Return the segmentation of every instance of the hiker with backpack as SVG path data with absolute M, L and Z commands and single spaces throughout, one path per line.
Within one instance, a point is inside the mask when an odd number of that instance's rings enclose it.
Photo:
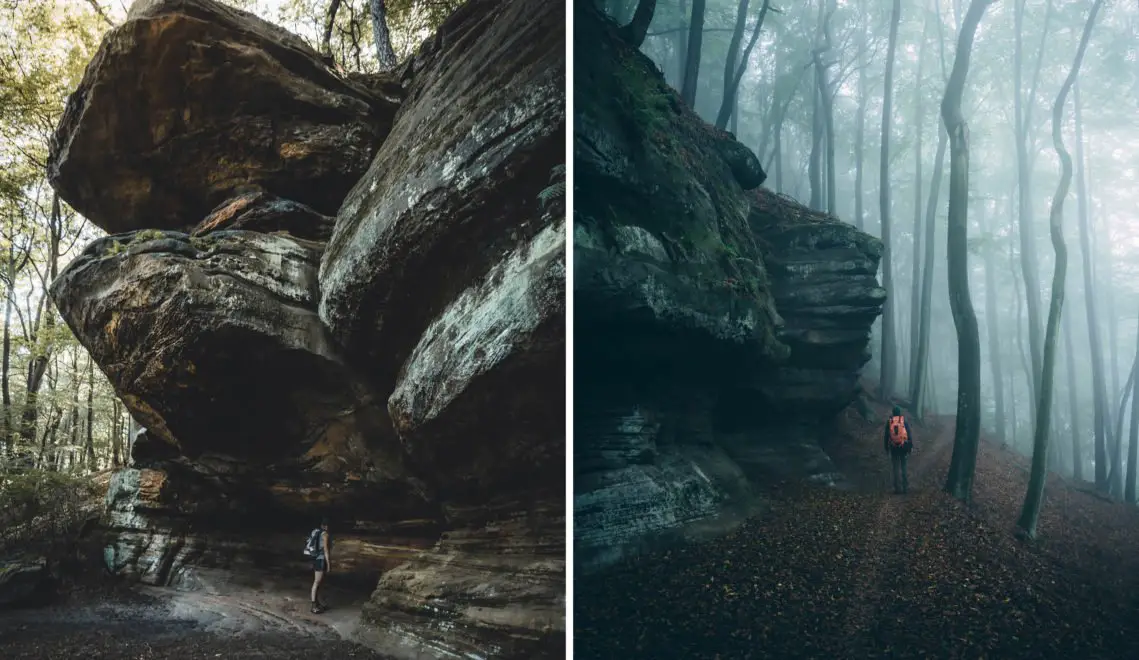
M 903 415 L 901 406 L 894 406 L 891 417 L 887 421 L 884 436 L 884 450 L 891 455 L 894 491 L 896 493 L 908 493 L 908 480 L 907 467 L 908 457 L 913 448 L 913 436 L 908 422 Z
M 306 541 L 304 552 L 305 556 L 311 558 L 314 574 L 314 580 L 311 591 L 311 598 L 312 604 L 311 613 L 316 614 L 322 613 L 328 608 L 319 599 L 319 591 L 325 574 L 330 571 L 330 536 L 328 530 L 328 519 L 323 518 L 319 527 L 311 531 Z

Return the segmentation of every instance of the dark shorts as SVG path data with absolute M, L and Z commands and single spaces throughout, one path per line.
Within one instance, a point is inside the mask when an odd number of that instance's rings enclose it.
M 312 560 L 313 570 L 315 572 L 327 572 L 327 560 L 323 557 L 317 557 Z

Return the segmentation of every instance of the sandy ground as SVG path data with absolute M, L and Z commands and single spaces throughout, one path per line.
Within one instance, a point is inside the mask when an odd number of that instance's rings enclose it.
M 331 607 L 321 615 L 310 614 L 306 584 L 282 588 L 229 587 L 202 592 L 182 592 L 148 587 L 82 590 L 49 607 L 0 612 L 0 656 L 7 659 L 120 658 L 124 659 L 195 658 L 307 658 L 388 658 L 363 646 L 358 623 L 360 607 L 367 595 L 331 588 L 321 596 Z

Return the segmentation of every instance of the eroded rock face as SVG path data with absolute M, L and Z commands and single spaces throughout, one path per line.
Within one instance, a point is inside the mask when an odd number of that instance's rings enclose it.
M 729 135 L 715 130 L 686 108 L 647 58 L 620 40 L 613 25 L 585 3 L 577 3 L 575 19 L 575 77 L 575 227 L 575 553 L 579 570 L 594 571 L 668 539 L 726 530 L 738 517 L 761 509 L 766 486 L 789 479 L 841 484 L 843 480 L 816 441 L 832 415 L 851 402 L 873 322 L 885 296 L 875 277 L 881 247 L 874 238 L 758 187 L 765 177 L 754 155 Z
M 397 74 L 339 79 L 300 40 L 264 22 L 205 0 L 139 0 L 127 24 L 108 36 L 59 128 L 51 180 L 65 198 L 108 228 L 145 228 L 99 239 L 71 263 L 51 288 L 52 298 L 144 430 L 133 443 L 132 468 L 117 473 L 107 498 L 111 540 L 104 557 L 110 570 L 158 585 L 206 589 L 259 573 L 304 572 L 301 538 L 322 515 L 333 520 L 336 574 L 374 590 L 365 612 L 386 652 L 397 657 L 556 657 L 564 651 L 565 211 L 549 189 L 553 167 L 564 162 L 564 8 L 539 0 L 470 0 Z M 135 80 L 162 79 L 146 102 L 135 98 Z M 341 199 L 376 153 L 375 160 L 334 218 Z M 120 122 L 129 120 L 160 132 L 125 133 Z M 276 115 L 272 137 L 257 132 L 265 117 Z
M 198 238 L 172 232 L 146 230 L 97 240 L 73 261 L 52 287 L 53 300 L 144 427 L 191 460 L 209 452 L 264 461 L 308 452 L 317 434 L 368 395 L 353 379 L 316 314 L 318 248 L 283 237 L 250 232 L 217 232 Z M 382 407 L 373 408 L 374 426 L 384 428 Z
M 260 190 L 281 195 L 332 216 L 346 193 L 366 169 L 389 128 L 399 100 L 340 78 L 299 38 L 252 15 L 209 0 L 141 0 L 133 6 L 126 22 L 108 33 L 70 100 L 54 137 L 48 165 L 49 179 L 63 199 L 101 228 L 113 233 L 143 228 L 188 229 L 200 221 L 208 211 L 235 194 Z
M 335 219 L 317 212 L 303 204 L 262 192 L 240 195 L 224 202 L 216 208 L 190 232 L 192 236 L 198 237 L 220 230 L 243 230 L 267 233 L 285 233 L 298 238 L 322 242 L 326 242 L 331 235 Z
M 540 212 L 538 195 L 548 184 L 553 166 L 564 162 L 564 7 L 537 0 L 472 0 L 456 11 L 405 68 L 407 97 L 383 146 L 369 169 L 345 201 L 321 265 L 321 316 L 341 345 L 367 362 L 367 372 L 383 388 L 391 385 L 427 327 L 470 285 L 522 244 L 536 236 L 552 221 Z

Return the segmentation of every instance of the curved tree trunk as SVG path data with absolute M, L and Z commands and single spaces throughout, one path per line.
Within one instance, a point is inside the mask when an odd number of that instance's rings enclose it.
M 1072 68 L 1061 88 L 1053 108 L 1052 133 L 1054 146 L 1061 163 L 1061 175 L 1052 203 L 1050 215 L 1050 234 L 1055 253 L 1055 263 L 1050 305 L 1046 331 L 1039 394 L 1030 480 L 1018 524 L 1031 539 L 1035 539 L 1047 472 L 1047 455 L 1057 334 L 1063 306 L 1067 265 L 1067 249 L 1064 241 L 1062 225 L 1064 201 L 1068 194 L 1072 178 L 1072 160 L 1064 145 L 1062 134 L 1063 110 L 1067 96 L 1078 74 L 1095 19 L 1104 0 L 1095 0 L 1084 28 Z
M 892 119 L 892 96 L 893 72 L 901 10 L 901 0 L 893 0 L 885 74 L 881 137 L 879 200 L 881 221 L 881 238 L 883 245 L 882 267 L 883 271 L 882 283 L 887 295 L 881 320 L 882 342 L 880 357 L 880 398 L 885 399 L 893 395 L 896 370 L 895 322 L 894 303 L 896 295 L 893 284 L 890 220 L 889 148 L 889 138 Z
M 640 0 L 632 19 L 629 23 L 621 28 L 620 36 L 627 42 L 635 48 L 640 48 L 645 39 L 656 8 L 657 0 Z M 746 7 L 747 0 L 740 1 Z
M 370 0 L 370 8 L 373 27 L 373 34 L 380 71 L 391 71 L 397 66 L 397 58 L 391 43 L 390 34 L 387 23 L 387 9 L 385 0 Z
M 1127 472 L 1125 488 L 1125 498 L 1128 503 L 1136 503 L 1136 492 L 1137 462 L 1139 462 L 1139 388 L 1132 388 L 1132 403 L 1130 423 L 1130 438 L 1127 466 Z M 1137 346 L 1132 368 L 1133 373 L 1139 369 L 1139 340 Z
M 725 68 L 724 81 L 724 92 L 720 110 L 717 117 L 716 126 L 723 130 L 727 124 L 729 117 L 735 117 L 738 106 L 738 91 L 752 51 L 759 38 L 771 0 L 764 0 L 757 21 L 756 26 L 746 47 L 743 52 L 741 58 L 738 53 L 739 40 L 741 40 L 746 22 L 746 12 L 749 0 L 741 0 L 740 10 L 737 19 L 737 28 L 730 46 Z
M 966 501 L 970 500 L 979 440 L 981 403 L 980 390 L 980 343 L 977 321 L 969 291 L 967 228 L 967 212 L 969 189 L 969 175 L 968 130 L 961 112 L 961 103 L 976 29 L 986 9 L 995 0 L 972 0 L 961 27 L 955 59 L 941 107 L 941 113 L 950 142 L 951 149 L 947 249 L 948 277 L 950 303 L 958 338 L 958 392 L 954 446 L 945 490 L 954 497 Z

